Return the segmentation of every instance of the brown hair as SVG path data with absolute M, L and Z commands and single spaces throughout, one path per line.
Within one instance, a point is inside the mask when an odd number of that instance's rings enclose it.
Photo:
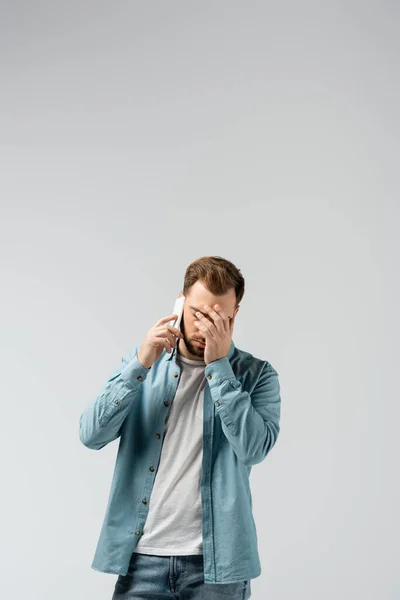
M 214 295 L 222 295 L 226 293 L 233 287 L 236 295 L 236 307 L 238 306 L 243 297 L 245 289 L 245 282 L 240 270 L 231 262 L 219 256 L 204 256 L 194 261 L 187 267 L 184 278 L 183 295 L 186 296 L 191 286 L 198 280 Z

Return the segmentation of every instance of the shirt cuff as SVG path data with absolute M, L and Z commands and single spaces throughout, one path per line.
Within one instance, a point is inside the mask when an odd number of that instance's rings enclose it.
M 139 384 L 145 380 L 147 376 L 151 369 L 145 367 L 140 363 L 136 354 L 129 362 L 121 372 L 121 377 L 127 384 L 131 388 Z
M 221 385 L 225 381 L 232 379 L 237 379 L 231 365 L 228 357 L 224 357 L 219 359 L 208 364 L 205 369 L 205 375 L 207 379 L 210 386 L 215 387 Z

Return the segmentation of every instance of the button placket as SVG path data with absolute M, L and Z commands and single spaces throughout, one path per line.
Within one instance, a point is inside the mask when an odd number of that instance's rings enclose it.
M 144 497 L 141 501 L 142 505 L 147 505 L 148 501 L 147 497 Z M 142 532 L 139 528 L 135 531 L 135 535 L 140 536 Z M 149 466 L 149 471 L 151 472 L 155 472 L 155 467 L 152 465 Z M 167 400 L 163 402 L 164 406 L 167 407 L 170 405 L 170 401 Z M 155 435 L 156 439 L 160 439 L 161 437 L 160 433 L 157 432 Z M 175 378 L 179 377 L 179 372 L 174 372 L 173 375 Z M 137 378 L 139 381 L 143 380 L 142 376 L 138 376 Z
M 148 501 L 146 497 L 141 500 L 141 502 L 145 505 L 147 505 Z M 170 403 L 170 401 L 166 400 L 163 402 L 164 406 L 168 407 Z M 141 531 L 139 529 L 134 532 L 137 536 L 141 535 Z M 153 472 L 155 471 L 155 468 L 152 464 L 149 468 L 150 471 Z M 179 377 L 179 372 L 174 372 L 173 375 L 175 378 Z M 157 439 L 160 439 L 161 437 L 160 433 L 155 433 Z M 141 375 L 137 378 L 142 381 L 142 379 Z

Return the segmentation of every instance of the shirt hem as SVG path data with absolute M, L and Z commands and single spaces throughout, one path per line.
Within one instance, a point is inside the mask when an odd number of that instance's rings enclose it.
M 184 549 L 180 548 L 179 550 L 160 548 L 155 548 L 142 546 L 139 550 L 135 548 L 134 553 L 145 554 L 149 553 L 150 554 L 165 556 L 176 555 L 174 556 L 193 555 L 202 555 L 204 551 L 193 551 L 193 549 Z
M 205 576 L 204 579 L 204 583 L 207 584 L 207 583 L 214 584 L 235 583 L 244 580 L 244 577 L 233 578 L 229 578 L 225 580 L 213 580 Z M 95 571 L 107 574 L 120 575 L 124 576 L 128 573 L 118 570 L 114 570 L 103 568 L 97 567 L 92 564 L 91 567 Z M 247 576 L 246 579 L 249 580 L 255 579 L 261 575 L 260 569 L 259 571 Z
M 91 567 L 95 571 L 107 574 L 119 575 L 122 574 L 121 572 L 117 570 L 113 570 L 102 568 L 97 567 L 92 564 Z M 126 575 L 126 573 L 123 573 L 123 575 Z

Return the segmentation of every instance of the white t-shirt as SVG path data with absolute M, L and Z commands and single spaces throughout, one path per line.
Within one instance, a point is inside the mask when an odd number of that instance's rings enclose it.
M 185 358 L 176 351 L 176 359 L 181 368 L 180 380 L 167 417 L 164 430 L 164 438 L 159 462 L 148 507 L 148 513 L 141 537 L 138 542 L 134 552 L 161 555 L 185 555 L 202 554 L 202 513 L 200 488 L 203 448 L 203 410 L 205 378 L 205 362 Z

